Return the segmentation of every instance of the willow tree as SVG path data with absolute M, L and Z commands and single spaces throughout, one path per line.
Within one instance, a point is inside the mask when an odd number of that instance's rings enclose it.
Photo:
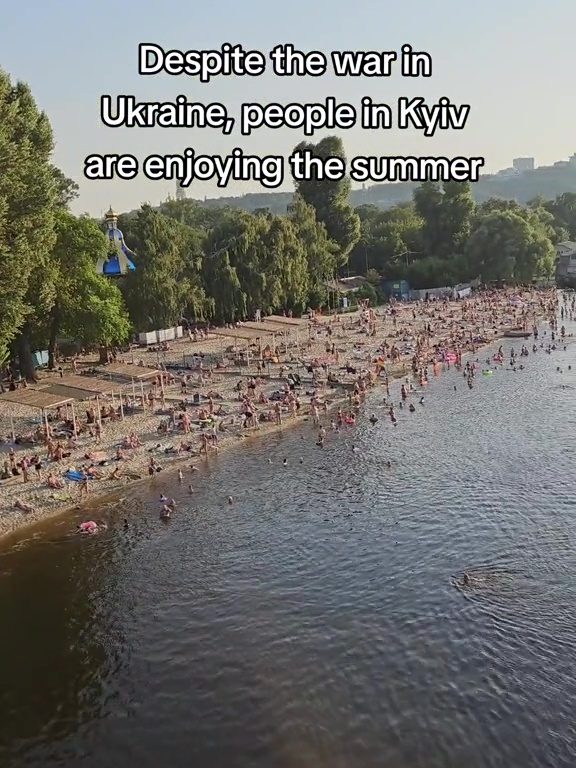
M 63 208 L 56 213 L 55 228 L 57 237 L 51 259 L 56 296 L 48 316 L 48 338 L 49 366 L 53 367 L 58 336 L 62 334 L 83 345 L 97 345 L 105 348 L 128 341 L 131 327 L 121 293 L 117 285 L 108 278 L 99 275 L 96 271 L 97 260 L 107 254 L 107 241 L 97 222 L 86 216 L 76 217 Z
M 175 326 L 186 313 L 201 314 L 205 301 L 199 271 L 202 253 L 196 233 L 189 227 L 154 210 L 148 205 L 144 205 L 135 217 L 124 219 L 120 222 L 125 238 L 137 255 L 136 270 L 123 279 L 121 286 L 132 322 L 139 332 Z
M 268 289 L 266 263 L 268 256 L 265 249 L 264 236 L 269 227 L 268 217 L 237 210 L 232 212 L 224 212 L 205 242 L 206 259 L 205 259 L 207 287 L 208 293 L 214 299 L 215 316 L 220 318 L 239 319 L 254 315 L 255 310 L 266 307 Z M 221 275 L 221 284 L 213 279 L 218 270 Z M 218 257 L 222 254 L 226 254 L 225 260 Z M 236 302 L 231 306 L 230 301 Z
M 294 179 L 296 190 L 303 199 L 315 209 L 317 219 L 325 225 L 328 236 L 337 246 L 337 260 L 339 265 L 344 264 L 352 248 L 360 237 L 360 221 L 358 216 L 350 205 L 348 200 L 351 187 L 350 179 L 346 176 L 342 179 L 334 180 L 320 178 L 314 173 L 310 179 Z M 314 157 L 325 159 L 331 157 L 346 159 L 341 139 L 330 135 L 316 144 L 303 142 L 295 148 L 295 152 L 309 151 Z
M 543 232 L 541 227 L 512 211 L 491 211 L 481 220 L 467 242 L 466 255 L 473 272 L 481 274 L 483 280 L 516 280 L 527 282 L 543 276 L 550 277 L 553 271 L 555 250 L 550 240 Z
M 430 255 L 434 255 L 442 249 L 442 241 L 441 210 L 443 194 L 439 182 L 426 181 L 414 190 L 413 197 L 416 211 L 423 221 L 422 235 L 423 247 L 426 254 Z
M 217 323 L 236 321 L 246 319 L 246 295 L 243 290 L 235 267 L 231 264 L 228 252 L 223 249 L 211 254 L 204 261 L 203 275 L 205 288 L 211 304 L 211 315 Z
M 426 255 L 441 258 L 462 252 L 471 231 L 475 206 L 470 184 L 466 182 L 444 182 L 442 186 L 437 182 L 427 181 L 414 190 L 414 202 L 416 211 L 423 221 L 422 239 Z
M 284 309 L 301 313 L 305 307 L 309 293 L 309 278 L 305 247 L 290 219 L 284 216 L 274 216 L 269 218 L 269 226 L 263 238 L 264 244 L 264 250 L 267 256 L 265 265 L 267 280 L 267 305 L 263 307 L 267 312 Z
M 0 69 L 0 359 L 5 359 L 8 347 L 14 340 L 20 359 L 21 372 L 29 378 L 34 378 L 34 369 L 31 362 L 28 321 L 32 313 L 34 304 L 49 306 L 53 296 L 50 280 L 45 287 L 39 276 L 46 265 L 55 239 L 53 221 L 56 190 L 52 168 L 49 161 L 53 146 L 52 131 L 46 115 L 38 109 L 28 86 L 22 83 L 12 84 L 8 75 Z
M 335 255 L 339 249 L 334 242 L 329 240 L 325 225 L 317 219 L 315 210 L 312 205 L 307 203 L 300 194 L 296 193 L 288 210 L 289 218 L 296 234 L 302 244 L 307 264 L 308 280 L 308 303 L 315 308 L 322 305 L 327 295 L 327 281 L 334 274 L 335 266 Z

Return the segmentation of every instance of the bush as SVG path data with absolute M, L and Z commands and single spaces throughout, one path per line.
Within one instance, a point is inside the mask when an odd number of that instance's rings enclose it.
M 376 290 L 372 284 L 367 283 L 354 293 L 354 298 L 359 301 L 363 299 L 368 299 L 371 305 L 374 306 L 378 304 L 378 295 Z

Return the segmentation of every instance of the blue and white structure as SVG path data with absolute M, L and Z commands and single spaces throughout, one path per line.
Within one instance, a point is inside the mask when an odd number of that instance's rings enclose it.
M 108 240 L 108 256 L 99 260 L 96 267 L 98 274 L 108 277 L 118 277 L 135 270 L 135 266 L 133 260 L 135 255 L 125 244 L 122 232 L 118 229 L 117 224 L 118 215 L 110 207 L 109 211 L 105 214 L 106 233 Z

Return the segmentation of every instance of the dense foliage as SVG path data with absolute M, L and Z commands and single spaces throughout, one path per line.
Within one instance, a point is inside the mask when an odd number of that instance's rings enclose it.
M 534 200 L 526 206 L 494 198 L 476 206 L 468 183 L 425 183 L 414 189 L 413 201 L 384 210 L 373 205 L 349 206 L 350 180 L 328 181 L 317 179 L 295 182 L 296 192 L 285 216 L 262 209 L 250 213 L 233 207 L 206 207 L 194 200 L 171 200 L 154 209 L 148 205 L 119 219 L 126 241 L 136 254 L 136 272 L 114 282 L 96 275 L 95 263 L 107 250 L 101 222 L 71 215 L 67 206 L 77 196 L 78 186 L 51 164 L 52 136 L 48 119 L 37 108 L 27 86 L 13 83 L 0 71 L 0 367 L 11 357 L 18 358 L 22 373 L 35 377 L 30 349 L 49 349 L 52 364 L 58 343 L 66 339 L 80 346 L 105 347 L 126 342 L 132 332 L 172 326 L 185 320 L 224 323 L 252 317 L 256 311 L 302 313 L 307 307 L 322 308 L 333 298 L 334 278 L 352 273 L 368 276 L 362 293 L 375 302 L 382 279 L 407 279 L 414 288 L 455 284 L 470 279 L 528 281 L 554 275 L 555 243 L 576 236 L 576 194 L 562 194 L 555 201 Z M 327 137 L 318 143 L 298 145 L 318 157 L 345 154 L 338 137 Z
M 528 206 L 494 198 L 476 207 L 468 183 L 451 182 L 443 184 L 426 182 L 415 189 L 413 203 L 403 203 L 386 211 L 373 206 L 362 206 L 357 209 L 361 220 L 360 238 L 350 254 L 349 265 L 354 271 L 365 274 L 374 269 L 384 278 L 407 279 L 414 288 L 434 287 L 452 285 L 479 277 L 484 281 L 503 280 L 525 282 L 553 276 L 555 264 L 554 244 L 568 237 L 570 224 L 576 227 L 576 204 L 574 219 L 570 219 L 570 207 L 565 199 L 562 204 L 563 217 L 557 213 L 557 205 L 562 199 L 549 203 L 534 199 Z

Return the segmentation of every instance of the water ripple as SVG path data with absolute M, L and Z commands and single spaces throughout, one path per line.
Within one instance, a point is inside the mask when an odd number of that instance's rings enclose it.
M 431 383 L 424 405 L 414 414 L 399 410 L 396 430 L 381 409 L 379 423 L 328 435 L 324 450 L 316 449 L 311 425 L 228 455 L 201 477 L 193 509 L 184 497 L 169 527 L 158 524 L 156 494 L 140 488 L 119 510 L 106 509 L 112 527 L 106 535 L 89 540 L 70 537 L 60 523 L 49 525 L 0 554 L 0 610 L 10 630 L 0 633 L 0 765 L 5 766 L 172 766 L 280 768 L 567 768 L 576 765 L 575 705 L 576 573 L 573 419 L 576 387 L 570 373 L 558 375 L 554 356 L 532 355 L 524 372 L 500 371 L 469 389 L 453 370 Z M 129 516 L 130 530 L 123 531 L 120 517 Z M 569 347 L 562 364 L 574 356 L 576 347 Z M 381 392 L 366 409 L 376 411 Z M 233 492 L 234 506 L 224 503 Z

